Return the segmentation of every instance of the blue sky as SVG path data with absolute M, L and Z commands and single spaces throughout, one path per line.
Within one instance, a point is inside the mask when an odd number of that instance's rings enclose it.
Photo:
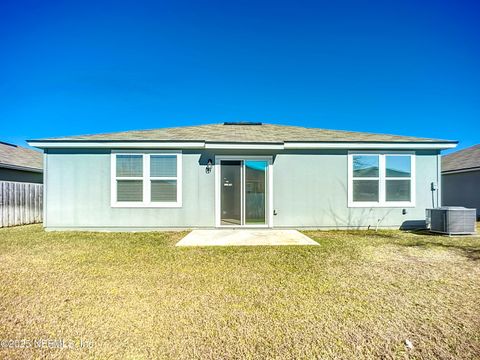
M 2 0 L 0 6 L 0 140 L 24 145 L 24 139 L 233 121 L 259 121 L 271 123 L 430 137 L 460 140 L 460 148 L 479 143 L 480 97 L 480 3 L 472 1 L 217 1 L 111 1 L 32 1 Z

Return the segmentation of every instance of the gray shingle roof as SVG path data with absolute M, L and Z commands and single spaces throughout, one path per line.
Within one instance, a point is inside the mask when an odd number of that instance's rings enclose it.
M 6 143 L 0 142 L 0 167 L 22 167 L 35 169 L 39 170 L 43 169 L 43 155 L 41 152 L 29 149 L 15 145 Z
M 102 134 L 74 136 L 36 140 L 34 141 L 199 141 L 233 143 L 281 143 L 286 141 L 293 142 L 407 142 L 424 143 L 453 142 L 455 141 L 414 137 L 334 130 L 268 124 L 254 125 L 236 125 L 213 124 L 207 125 L 129 131 Z
M 446 172 L 450 171 L 470 169 L 480 168 L 480 144 L 446 155 L 442 157 L 442 172 Z

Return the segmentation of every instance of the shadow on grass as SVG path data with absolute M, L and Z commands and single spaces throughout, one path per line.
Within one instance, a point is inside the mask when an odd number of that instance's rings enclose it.
M 425 236 L 438 237 L 450 238 L 455 237 L 465 237 L 465 238 L 478 236 L 476 235 L 478 234 L 471 234 L 453 235 L 453 233 L 450 237 L 448 234 L 445 234 L 437 232 L 433 232 L 427 229 L 418 229 L 414 230 L 405 230 L 406 232 L 411 233 L 417 235 Z
M 471 260 L 476 261 L 480 261 L 480 246 L 466 244 L 458 243 L 452 243 L 444 241 L 441 241 L 443 237 L 439 239 L 438 235 L 431 239 L 419 239 L 412 242 L 397 243 L 398 246 L 408 247 L 427 248 L 436 247 L 460 252 L 464 256 Z M 449 238 L 445 238 L 446 240 L 455 241 L 456 239 Z

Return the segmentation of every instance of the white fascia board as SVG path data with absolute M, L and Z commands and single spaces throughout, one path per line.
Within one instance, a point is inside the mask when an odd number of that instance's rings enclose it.
M 31 146 L 44 149 L 47 148 L 99 148 L 148 149 L 207 149 L 240 150 L 273 150 L 296 149 L 354 149 L 358 150 L 377 149 L 404 149 L 408 150 L 427 149 L 438 149 L 436 150 L 456 148 L 457 143 L 357 143 L 353 142 L 349 143 L 329 142 L 285 142 L 284 144 L 248 143 L 206 143 L 202 141 L 196 142 L 137 142 L 133 141 L 129 142 L 113 141 L 108 142 L 76 141 L 28 141 L 27 143 Z
M 423 149 L 447 149 L 454 148 L 458 145 L 455 143 L 353 143 L 326 143 L 328 142 L 320 143 L 285 142 L 284 147 L 286 149 L 354 149 L 358 150 L 367 149 L 406 149 L 410 150 Z
M 206 143 L 205 146 L 206 149 L 222 149 L 245 150 L 284 150 L 284 144 L 269 144 L 247 143 Z
M 153 148 L 158 149 L 201 149 L 205 148 L 205 142 L 123 142 L 119 141 L 105 142 L 71 142 L 67 141 L 63 142 L 35 141 L 28 141 L 27 143 L 31 146 L 39 148 L 111 148 L 120 148 L 124 149 L 131 148 L 149 149 Z
M 106 148 L 125 149 L 129 148 L 144 149 L 209 149 L 219 149 L 258 150 L 283 150 L 284 148 L 283 144 L 269 144 L 247 143 L 209 143 L 205 144 L 205 142 L 118 142 L 114 141 L 110 142 L 83 142 L 79 141 L 73 142 L 66 141 L 62 142 L 36 141 L 28 141 L 28 145 L 40 148 Z

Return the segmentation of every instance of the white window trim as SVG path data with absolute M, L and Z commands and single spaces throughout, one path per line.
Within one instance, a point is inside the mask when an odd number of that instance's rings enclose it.
M 408 208 L 415 207 L 416 201 L 416 159 L 415 152 L 407 152 L 391 151 L 387 152 L 369 151 L 352 151 L 348 153 L 348 190 L 348 207 L 355 208 L 369 208 L 373 207 L 384 208 Z M 379 176 L 371 178 L 354 178 L 357 180 L 370 180 L 379 179 L 379 202 L 353 202 L 353 156 L 358 155 L 379 155 Z M 405 180 L 409 178 L 392 177 L 386 178 L 386 156 L 390 155 L 410 156 L 411 162 L 411 170 L 410 183 L 411 187 L 410 191 L 411 197 L 411 201 L 386 201 L 386 180 Z
M 130 208 L 178 208 L 182 207 L 182 190 L 183 186 L 182 177 L 182 151 L 160 151 L 162 152 L 152 151 L 145 152 L 139 151 L 118 151 L 112 150 L 111 155 L 111 207 Z M 143 177 L 116 177 L 116 155 L 143 155 Z M 177 165 L 177 177 L 150 177 L 150 155 L 176 155 Z M 175 202 L 151 202 L 151 180 L 177 180 L 177 198 Z M 117 201 L 117 180 L 138 180 L 143 179 L 143 202 L 133 202 Z

